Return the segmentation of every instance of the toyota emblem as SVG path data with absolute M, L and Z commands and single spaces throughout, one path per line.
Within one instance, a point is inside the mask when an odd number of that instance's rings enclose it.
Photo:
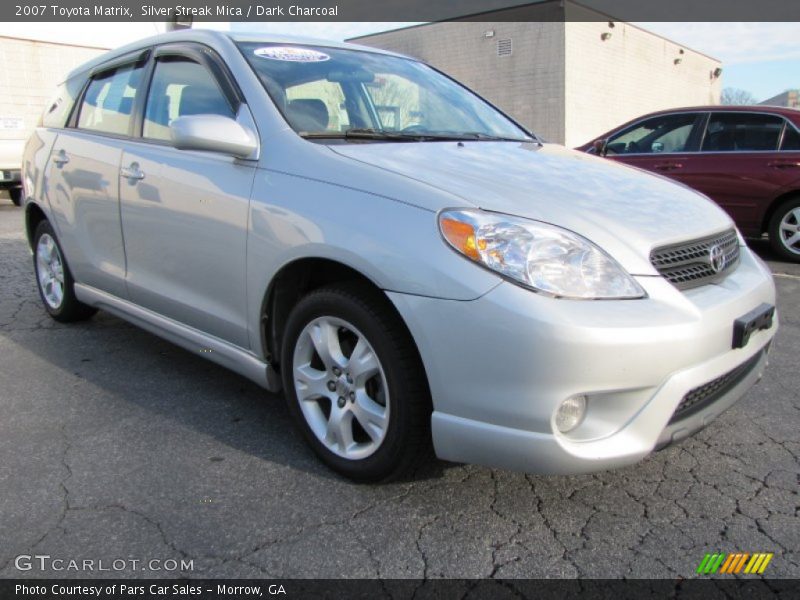
M 708 260 L 712 270 L 716 273 L 723 271 L 726 266 L 727 258 L 723 248 L 721 245 L 715 245 L 710 248 Z

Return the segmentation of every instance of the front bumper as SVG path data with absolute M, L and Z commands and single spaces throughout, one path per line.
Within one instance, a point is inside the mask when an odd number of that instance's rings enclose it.
M 756 332 L 744 348 L 732 349 L 733 322 L 762 303 L 775 304 L 775 290 L 769 270 L 748 250 L 743 248 L 740 266 L 722 282 L 681 292 L 660 277 L 637 277 L 649 296 L 645 299 L 620 301 L 577 301 L 552 299 L 504 282 L 476 301 L 452 301 L 388 292 L 417 342 L 427 372 L 434 403 L 432 420 L 433 442 L 439 458 L 536 473 L 579 473 L 613 468 L 636 462 L 657 448 L 681 439 L 703 427 L 740 398 L 759 379 L 766 365 L 768 345 L 777 328 L 777 317 L 769 329 Z M 731 372 L 752 359 L 748 369 L 685 417 L 671 422 L 675 410 L 688 393 Z M 588 409 L 580 426 L 564 435 L 554 427 L 554 414 L 561 401 L 575 394 L 588 395 Z

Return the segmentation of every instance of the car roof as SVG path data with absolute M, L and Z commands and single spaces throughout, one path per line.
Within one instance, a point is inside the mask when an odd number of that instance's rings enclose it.
M 727 112 L 731 111 L 735 112 L 772 113 L 779 114 L 790 117 L 796 117 L 800 116 L 800 109 L 787 107 L 764 105 L 708 105 L 684 107 L 678 107 L 652 112 L 636 118 L 635 120 L 640 120 L 647 117 L 680 112 Z
M 297 44 L 356 50 L 405 58 L 412 58 L 400 54 L 372 47 L 349 43 L 298 36 L 279 34 L 269 34 L 253 32 L 227 32 L 199 29 L 183 29 L 144 38 L 112 50 L 84 63 L 67 74 L 66 80 L 82 75 L 107 62 L 134 52 L 158 45 L 177 42 L 193 42 L 211 45 L 228 42 L 251 42 Z
M 800 126 L 800 110 L 794 108 L 764 105 L 700 105 L 698 106 L 675 107 L 643 114 L 621 124 L 605 132 L 602 135 L 576 147 L 580 149 L 587 148 L 596 140 L 609 137 L 634 124 L 656 116 L 678 113 L 707 112 L 741 112 L 764 113 L 780 115 Z

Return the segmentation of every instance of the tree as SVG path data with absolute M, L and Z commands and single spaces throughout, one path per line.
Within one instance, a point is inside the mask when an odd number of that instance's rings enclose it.
M 721 104 L 726 105 L 752 105 L 757 103 L 757 99 L 748 91 L 737 88 L 728 87 L 723 89 L 721 96 Z

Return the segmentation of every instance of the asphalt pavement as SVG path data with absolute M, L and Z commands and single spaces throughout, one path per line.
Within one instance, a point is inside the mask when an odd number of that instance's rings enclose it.
M 765 576 L 800 578 L 800 425 L 800 266 L 774 260 L 765 241 L 752 243 L 775 271 L 781 324 L 765 378 L 744 399 L 699 434 L 628 468 L 586 476 L 543 477 L 433 461 L 409 481 L 386 485 L 356 485 L 331 473 L 317 461 L 292 427 L 284 401 L 230 372 L 103 312 L 86 323 L 62 326 L 47 317 L 37 296 L 30 254 L 22 232 L 22 211 L 0 199 L 0 534 L 0 577 L 379 577 L 386 578 L 691 577 L 706 552 L 774 552 Z M 43 570 L 35 561 L 29 571 L 22 556 L 50 556 Z M 93 561 L 93 571 L 71 570 L 69 561 Z M 121 570 L 98 571 L 99 560 L 108 568 L 114 559 Z

